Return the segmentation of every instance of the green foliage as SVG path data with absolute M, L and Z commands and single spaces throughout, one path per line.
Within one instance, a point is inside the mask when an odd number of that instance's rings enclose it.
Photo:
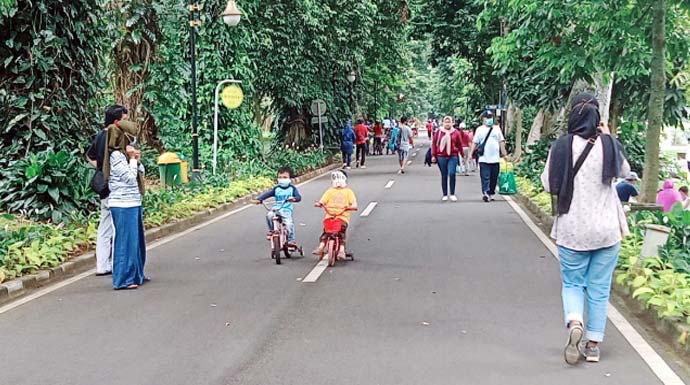
M 620 125 L 618 139 L 622 143 L 626 153 L 628 161 L 632 170 L 637 172 L 641 177 L 643 171 L 645 156 L 645 134 L 646 126 L 641 122 L 624 120 Z
M 85 225 L 72 224 L 67 226 L 51 224 L 42 224 L 18 219 L 12 216 L 5 215 L 0 221 L 0 283 L 4 280 L 35 272 L 40 269 L 48 268 L 57 266 L 72 256 L 86 250 L 90 244 L 94 243 L 97 231 L 95 221 Z
M 632 296 L 645 302 L 648 307 L 655 310 L 659 317 L 684 320 L 690 325 L 690 287 L 688 246 L 687 242 L 690 235 L 690 212 L 684 212 L 678 206 L 671 213 L 649 212 L 645 211 L 631 213 L 628 220 L 633 234 L 622 242 L 616 278 L 617 283 L 629 286 L 633 289 Z M 660 257 L 647 259 L 640 263 L 639 257 L 645 230 L 644 225 L 648 223 L 664 224 L 672 228 L 671 236 L 666 246 L 660 248 Z
M 102 24 L 100 2 L 96 0 L 69 1 L 61 0 L 38 0 L 34 1 L 5 1 L 0 9 L 0 52 L 2 70 L 0 76 L 0 156 L 6 160 L 20 158 L 32 152 L 40 151 L 59 143 L 64 147 L 73 148 L 79 145 L 92 135 L 96 124 L 92 101 L 104 84 L 100 66 L 105 30 Z
M 10 162 L 7 167 L 0 170 L 0 209 L 16 213 L 21 213 L 30 218 L 40 220 L 51 220 L 56 223 L 72 220 L 81 216 L 85 216 L 96 207 L 98 200 L 97 196 L 92 192 L 89 185 L 93 171 L 87 167 L 84 161 L 76 152 L 69 153 L 63 150 L 56 152 L 47 150 L 22 159 Z
M 526 152 L 521 159 L 516 169 L 516 173 L 529 179 L 533 183 L 539 187 L 541 184 L 541 175 L 545 167 L 551 145 L 555 138 L 551 137 L 540 138 L 538 142 L 528 147 Z

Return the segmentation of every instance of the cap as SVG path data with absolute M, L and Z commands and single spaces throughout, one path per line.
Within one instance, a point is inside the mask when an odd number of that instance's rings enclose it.
M 490 110 L 485 110 L 482 115 L 482 118 L 489 118 L 493 117 L 493 112 Z
M 638 181 L 640 180 L 637 173 L 635 172 L 630 172 L 628 176 L 627 175 L 626 180 L 633 180 Z

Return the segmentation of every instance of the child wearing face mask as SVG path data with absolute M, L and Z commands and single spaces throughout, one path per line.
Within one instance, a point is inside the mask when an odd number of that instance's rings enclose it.
M 296 186 L 292 185 L 291 177 L 292 173 L 290 168 L 286 167 L 279 168 L 277 176 L 277 185 L 257 198 L 256 204 L 260 204 L 265 200 L 271 197 L 275 198 L 274 208 L 279 210 L 280 215 L 283 217 L 283 222 L 286 226 L 288 230 L 288 247 L 296 247 L 293 215 L 294 207 L 293 203 L 300 202 L 302 198 Z M 269 231 L 273 231 L 273 222 L 274 212 L 270 211 L 267 215 L 267 222 Z
M 350 220 L 350 215 L 349 211 L 357 211 L 358 207 L 356 197 L 352 189 L 347 186 L 347 175 L 344 171 L 338 170 L 331 173 L 332 187 L 327 190 L 318 202 L 315 202 L 315 207 L 322 207 L 326 208 L 326 218 L 331 218 L 334 214 L 342 223 L 341 230 L 339 234 L 342 241 L 338 253 L 337 258 L 341 260 L 346 258 L 345 245 L 346 233 Z M 313 255 L 319 255 L 323 252 L 328 235 L 324 232 L 321 237 L 319 247 L 313 251 Z

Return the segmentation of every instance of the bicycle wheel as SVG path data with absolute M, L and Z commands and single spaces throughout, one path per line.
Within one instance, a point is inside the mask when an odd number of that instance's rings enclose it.
M 280 240 L 278 236 L 274 236 L 272 239 L 272 243 L 273 247 L 272 249 L 273 253 L 273 258 L 275 259 L 276 263 L 277 264 L 281 264 L 281 253 Z
M 328 242 L 327 248 L 328 252 L 328 266 L 333 267 L 335 264 L 336 259 L 337 255 L 337 243 L 334 239 L 330 239 Z

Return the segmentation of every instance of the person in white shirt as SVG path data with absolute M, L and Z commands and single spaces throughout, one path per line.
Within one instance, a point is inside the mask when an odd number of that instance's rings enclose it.
M 482 190 L 482 199 L 486 202 L 493 201 L 497 185 L 500 167 L 500 159 L 507 156 L 505 144 L 505 139 L 499 126 L 494 124 L 494 120 L 493 113 L 487 109 L 482 115 L 483 125 L 478 127 L 472 141 L 470 152 L 470 158 L 478 157 Z

